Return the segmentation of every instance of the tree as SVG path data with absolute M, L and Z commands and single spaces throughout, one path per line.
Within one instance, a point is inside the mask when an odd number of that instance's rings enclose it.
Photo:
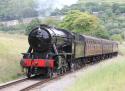
M 121 43 L 123 40 L 121 35 L 119 34 L 114 34 L 116 35 L 112 35 L 111 38 L 112 40 L 117 41 Z
M 125 40 L 125 31 L 120 34 L 123 40 Z
M 119 4 L 115 3 L 112 5 L 112 6 L 113 13 L 117 13 L 116 12 L 119 7 Z
M 97 30 L 99 29 L 97 29 L 99 24 L 97 17 L 94 16 L 87 13 L 81 13 L 81 15 L 80 15 L 74 20 L 73 24 L 74 30 L 78 30 L 77 31 L 82 33 L 83 32 L 87 32 L 85 33 L 89 32 L 87 33 L 92 33 L 96 31 Z
M 37 26 L 39 26 L 41 24 L 40 20 L 36 18 L 37 19 L 34 19 L 30 22 L 25 31 L 26 33 L 24 34 L 28 35 L 32 30 L 33 29 Z
M 95 36 L 100 37 L 98 38 L 109 39 L 110 37 L 110 36 L 108 32 L 109 31 L 103 30 L 99 30 L 101 31 L 97 31 L 95 34 Z
M 103 27 L 105 26 L 101 25 L 101 23 L 99 19 L 93 15 L 91 15 L 88 13 L 84 13 L 77 10 L 74 11 L 70 11 L 65 17 L 63 21 L 60 25 L 62 28 L 71 30 L 72 31 L 78 32 L 82 34 L 90 35 L 104 38 L 109 38 L 108 34 L 109 33 L 105 31 Z M 104 34 L 101 34 L 102 33 Z
M 60 20 L 53 17 L 48 17 L 44 19 L 43 19 L 42 23 L 45 24 L 53 26 L 58 27 L 58 26 L 60 22 Z
M 63 22 L 61 22 L 60 27 L 71 30 L 74 30 L 74 25 L 73 27 L 74 22 L 79 16 L 80 15 L 83 13 L 78 10 L 74 10 L 69 12 L 68 13 L 63 20 Z
M 34 0 L 22 0 L 24 1 L 20 0 L 0 0 L 0 20 L 8 20 L 19 19 L 29 17 L 34 17 L 38 15 L 38 14 L 35 8 L 36 7 L 35 2 Z

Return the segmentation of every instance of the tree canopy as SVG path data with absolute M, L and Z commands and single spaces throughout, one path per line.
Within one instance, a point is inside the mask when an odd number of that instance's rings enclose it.
M 6 20 L 19 19 L 28 17 L 32 17 L 37 16 L 37 11 L 35 9 L 36 6 L 34 0 L 22 0 L 24 1 L 20 0 L 0 0 L 0 20 Z
M 36 18 L 37 19 L 33 19 L 27 26 L 26 31 L 26 35 L 28 35 L 32 30 L 33 29 L 37 26 L 38 26 L 42 23 L 41 22 L 40 20 Z
M 114 34 L 116 35 L 112 35 L 111 38 L 112 40 L 122 42 L 123 40 L 121 35 L 119 34 Z
M 90 14 L 86 12 L 84 13 L 77 10 L 72 10 L 74 11 L 71 11 L 67 14 L 63 20 L 63 21 L 60 25 L 62 28 L 67 29 L 72 31 L 77 32 L 84 34 L 95 36 L 105 38 L 109 38 L 107 31 L 105 31 L 104 27 L 96 16 Z
M 119 1 L 117 0 L 103 0 L 105 1 L 99 0 L 92 0 L 94 1 L 88 0 L 79 0 L 79 2 L 70 6 L 66 6 L 60 10 L 58 9 L 54 11 L 51 15 L 67 15 L 68 12 L 72 10 L 78 10 L 85 13 L 85 12 L 89 12 L 91 15 L 95 15 L 96 16 L 100 19 L 102 23 L 101 22 L 102 27 L 106 26 L 105 27 L 104 30 L 102 31 L 100 32 L 96 32 L 98 33 L 95 35 L 101 36 L 104 34 L 101 35 L 101 32 L 104 33 L 105 32 L 103 32 L 105 29 L 106 32 L 105 33 L 107 36 L 111 36 L 115 34 L 120 34 L 125 31 L 125 4 L 122 0 L 120 0 L 121 3 L 115 1 Z M 82 21 L 82 20 L 83 19 L 79 20 Z

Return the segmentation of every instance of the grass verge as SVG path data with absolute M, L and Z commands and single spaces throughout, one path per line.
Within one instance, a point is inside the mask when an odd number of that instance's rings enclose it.
M 11 34 L 1 33 L 0 31 L 0 83 L 1 83 L 12 80 L 13 79 L 20 77 L 22 74 L 21 75 L 21 70 L 20 63 L 19 63 L 22 56 L 21 54 L 22 52 L 26 52 L 27 48 L 28 48 L 27 37 L 22 35 Z
M 108 60 L 95 65 L 92 67 L 88 68 L 85 73 L 76 80 L 76 83 L 68 88 L 67 91 L 124 91 L 125 89 L 125 75 L 124 77 L 125 73 L 125 57 L 121 56 L 119 56 L 119 57 Z

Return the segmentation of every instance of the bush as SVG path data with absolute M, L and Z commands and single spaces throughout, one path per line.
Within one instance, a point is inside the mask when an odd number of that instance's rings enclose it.
M 111 38 L 111 39 L 115 41 L 119 41 L 121 43 L 123 40 L 121 35 L 119 34 L 114 34 L 116 35 L 112 35 Z
M 108 32 L 109 31 L 103 30 L 99 30 L 101 31 L 97 31 L 95 34 L 95 36 L 100 37 L 98 38 L 109 39 L 110 37 L 110 36 Z
M 49 17 L 45 18 L 42 22 L 44 24 L 50 25 L 55 27 L 59 27 L 58 26 L 60 22 L 60 20 L 55 18 Z
M 37 19 L 34 19 L 30 22 L 26 28 L 25 34 L 28 35 L 32 30 L 33 29 L 37 26 L 39 26 L 41 24 L 40 20 L 36 18 Z

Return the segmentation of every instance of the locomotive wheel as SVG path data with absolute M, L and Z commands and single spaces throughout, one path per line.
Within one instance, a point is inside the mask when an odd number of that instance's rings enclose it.
M 65 74 L 67 70 L 66 67 L 63 67 L 63 68 Z
M 57 73 L 58 75 L 63 74 L 63 68 L 62 67 L 58 69 Z
M 71 63 L 71 71 L 74 72 L 76 67 L 75 68 L 75 64 L 73 63 Z
M 52 78 L 53 76 L 53 70 L 50 68 L 48 68 L 47 71 L 47 77 Z
M 26 76 L 29 78 L 31 78 L 32 73 L 31 68 L 27 68 L 26 71 Z
M 64 72 L 63 66 L 60 70 L 61 70 L 61 74 L 65 73 Z
M 61 69 L 57 69 L 57 74 L 60 75 L 61 73 Z

